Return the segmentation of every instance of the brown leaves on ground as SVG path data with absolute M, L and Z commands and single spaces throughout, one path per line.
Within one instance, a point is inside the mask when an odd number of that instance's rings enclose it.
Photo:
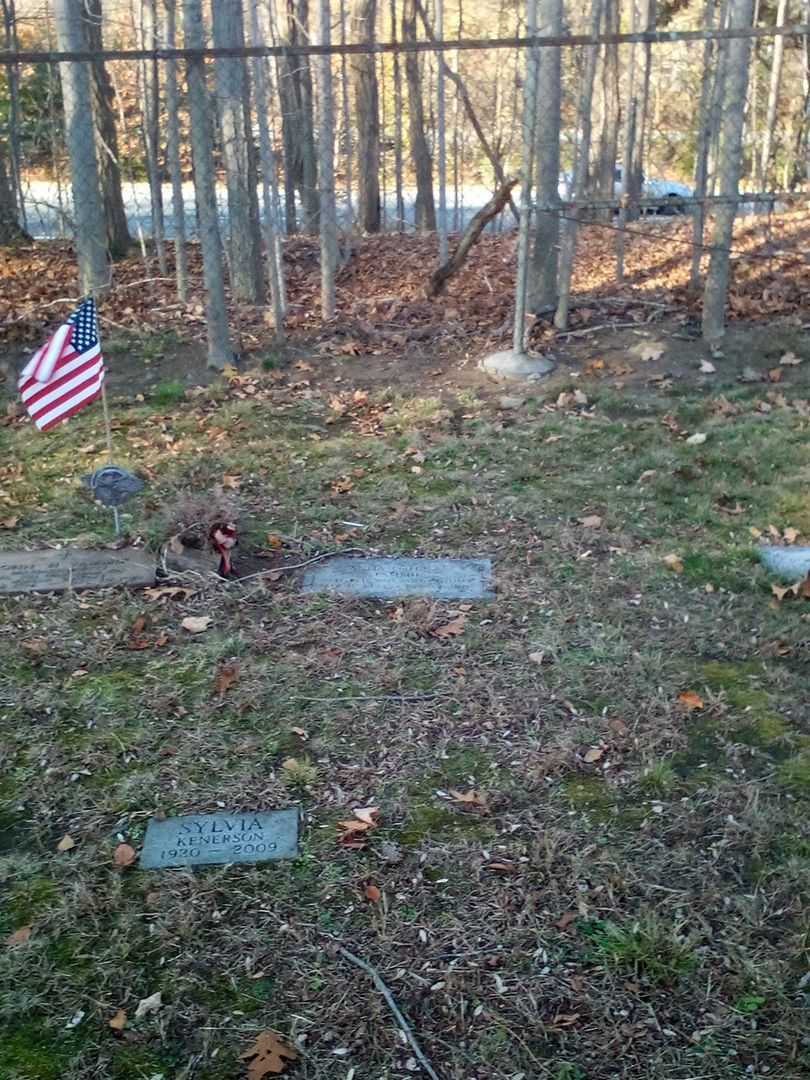
M 276 1034 L 270 1031 L 263 1031 L 257 1037 L 253 1045 L 239 1057 L 243 1061 L 248 1062 L 247 1073 L 249 1080 L 262 1080 L 269 1075 L 276 1075 L 281 1073 L 286 1069 L 287 1065 L 298 1059 L 298 1052 Z
M 599 761 L 605 754 L 607 747 L 603 746 L 595 746 L 589 748 L 583 753 L 582 758 L 585 763 L 593 764 Z
M 211 616 L 189 616 L 183 619 L 181 625 L 183 629 L 192 634 L 198 634 L 207 631 L 210 627 L 213 620 Z
M 67 852 L 76 847 L 76 842 L 69 834 L 65 834 L 56 846 L 56 850 L 61 853 Z
M 0 529 L 7 530 L 14 530 L 18 525 L 20 518 L 16 516 L 11 516 L 4 519 L 0 519 Z
M 122 1009 L 118 1009 L 113 1017 L 109 1018 L 108 1025 L 112 1030 L 119 1032 L 123 1030 L 127 1023 L 127 1015 L 126 1011 Z
M 26 944 L 29 940 L 33 931 L 33 925 L 27 925 L 21 927 L 9 934 L 4 943 L 8 947 L 14 947 Z
M 130 845 L 126 843 L 121 843 L 116 847 L 113 858 L 115 865 L 124 868 L 131 866 L 137 860 L 137 854 L 134 848 Z
M 451 801 L 464 810 L 477 811 L 484 813 L 489 813 L 489 806 L 486 794 L 479 790 L 471 789 L 466 791 L 450 790 L 448 794 Z
M 234 660 L 226 663 L 221 667 L 215 680 L 214 689 L 215 693 L 220 696 L 224 694 L 238 681 L 240 673 L 240 665 L 238 661 Z
M 371 903 L 376 904 L 380 902 L 382 898 L 382 892 L 376 884 L 368 882 L 364 885 L 363 892 L 364 898 Z
M 774 584 L 771 585 L 771 590 L 777 601 L 781 603 L 785 599 L 791 598 L 802 599 L 810 599 L 810 574 L 805 578 L 785 587 Z
M 601 527 L 603 519 L 600 515 L 592 514 L 578 519 L 580 525 L 587 529 L 595 529 Z
M 693 689 L 679 693 L 677 701 L 689 711 L 694 711 L 703 709 L 706 706 L 704 701 Z
M 430 632 L 431 636 L 441 639 L 445 639 L 458 636 L 464 633 L 467 619 L 467 615 L 463 612 L 458 612 L 455 617 L 445 624 L 433 628 Z
M 678 555 L 674 553 L 665 555 L 662 561 L 667 568 L 677 574 L 682 574 L 684 571 L 684 564 L 682 558 Z
M 337 827 L 341 831 L 337 841 L 344 847 L 351 850 L 361 850 L 368 844 L 368 834 L 378 826 L 379 807 L 366 807 L 356 809 L 352 811 L 355 818 L 338 822 Z

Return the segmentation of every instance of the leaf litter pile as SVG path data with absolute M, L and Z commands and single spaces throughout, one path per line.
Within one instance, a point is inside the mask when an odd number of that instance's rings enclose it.
M 434 237 L 391 235 L 353 239 L 351 258 L 338 274 L 337 319 L 326 328 L 319 317 L 318 241 L 299 236 L 286 241 L 284 254 L 289 302 L 288 333 L 316 344 L 316 356 L 374 356 L 411 346 L 493 348 L 510 336 L 515 280 L 515 236 L 508 233 L 483 237 L 443 298 L 427 300 L 424 289 L 436 256 Z M 574 278 L 574 291 L 591 299 L 573 306 L 571 329 L 585 332 L 612 319 L 646 324 L 656 311 L 643 304 L 651 298 L 679 310 L 684 321 L 700 318 L 699 298 L 689 291 L 691 225 L 686 218 L 658 218 L 636 223 L 627 237 L 624 286 L 615 284 L 616 232 L 592 222 L 582 226 Z M 729 305 L 729 318 L 766 321 L 779 317 L 804 321 L 804 298 L 810 288 L 810 265 L 804 255 L 810 230 L 810 211 L 797 210 L 765 216 L 739 218 L 735 227 L 733 273 Z M 172 275 L 161 279 L 156 266 L 132 256 L 116 264 L 112 288 L 105 293 L 100 317 L 118 331 L 174 331 L 182 338 L 198 342 L 205 336 L 201 257 L 197 246 L 190 245 L 191 300 L 182 306 L 176 299 Z M 19 345 L 35 346 L 63 308 L 43 308 L 65 294 L 65 282 L 75 279 L 75 255 L 69 244 L 50 242 L 19 248 L 4 258 L 0 273 L 0 354 Z M 261 309 L 232 304 L 240 353 L 272 346 L 272 332 Z M 539 325 L 533 332 L 533 344 L 543 348 L 550 331 Z
M 807 706 L 810 588 L 773 589 L 755 554 L 759 542 L 810 545 L 810 363 L 782 362 L 779 386 L 768 377 L 774 361 L 750 348 L 744 361 L 761 375 L 750 383 L 722 356 L 690 387 L 654 383 L 625 397 L 597 376 L 584 390 L 569 378 L 503 406 L 468 384 L 455 387 L 455 401 L 403 387 L 321 386 L 316 352 L 293 363 L 286 383 L 271 372 L 229 376 L 172 404 L 133 401 L 114 410 L 116 456 L 148 473 L 148 490 L 124 509 L 124 527 L 135 543 L 156 546 L 178 536 L 206 538 L 205 513 L 239 521 L 235 562 L 261 555 L 272 567 L 301 564 L 330 551 L 493 558 L 497 598 L 489 603 L 385 602 L 300 594 L 294 574 L 275 569 L 232 583 L 189 573 L 146 590 L 3 598 L 0 625 L 0 887 L 0 1075 L 31 1080 L 152 1077 L 229 1080 L 285 1075 L 335 1079 L 424 1075 L 424 1066 L 379 984 L 346 957 L 371 965 L 437 1076 L 453 1080 L 798 1077 L 808 1075 L 810 723 Z M 0 504 L 0 548 L 112 544 L 110 515 L 80 495 L 80 478 L 104 445 L 100 415 L 91 409 L 44 442 L 18 421 L 1 427 Z M 147 821 L 174 814 L 273 809 L 297 804 L 304 813 L 298 860 L 147 873 L 138 866 Z M 810 360 L 801 337 L 779 355 Z

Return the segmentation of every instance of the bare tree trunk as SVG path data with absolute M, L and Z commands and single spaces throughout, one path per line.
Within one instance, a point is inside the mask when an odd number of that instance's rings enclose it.
M 354 181 L 354 150 L 352 128 L 350 79 L 347 54 L 343 53 L 340 58 L 342 127 L 345 161 L 346 213 L 348 229 L 353 230 L 355 222 L 353 189 Z M 348 24 L 350 15 L 347 9 L 347 0 L 340 0 L 340 42 L 343 47 L 348 41 Z
M 296 231 L 295 189 L 300 193 L 304 227 L 307 232 L 315 232 L 318 225 L 319 200 L 318 193 L 317 160 L 314 133 L 312 80 L 309 57 L 292 57 L 284 58 L 281 67 L 282 114 L 285 166 L 285 200 L 288 232 Z M 287 27 L 285 43 L 292 46 L 309 43 L 309 0 L 286 0 Z
M 160 273 L 165 276 L 167 272 L 165 249 L 163 207 L 159 160 L 159 130 L 160 104 L 158 64 L 156 60 L 141 60 L 143 136 L 152 210 L 152 227 Z M 152 50 L 157 46 L 155 0 L 139 0 L 139 37 L 142 48 Z
M 441 266 L 447 261 L 448 253 L 447 192 L 446 112 L 445 75 L 446 63 L 443 54 L 437 53 L 437 154 L 439 194 L 438 228 L 439 238 L 439 261 Z M 435 0 L 436 12 L 437 34 L 440 41 L 444 41 L 444 0 Z
M 536 151 L 537 173 L 536 198 L 536 229 L 531 271 L 530 310 L 555 309 L 557 301 L 558 254 L 560 229 L 559 206 L 561 81 L 561 50 L 552 48 L 539 49 L 538 94 L 536 125 Z M 563 33 L 563 0 L 540 0 L 539 13 L 540 36 L 554 36 Z
M 426 289 L 426 296 L 431 299 L 441 294 L 445 291 L 448 280 L 457 274 L 466 261 L 472 248 L 479 239 L 487 225 L 502 212 L 508 201 L 510 191 L 518 182 L 518 177 L 509 177 L 505 183 L 473 217 L 466 227 L 455 250 L 445 263 L 439 266 L 432 274 Z
M 712 62 L 717 53 L 714 42 L 709 39 L 704 43 L 703 54 L 701 91 L 698 113 L 698 131 L 694 174 L 695 196 L 697 200 L 693 212 L 693 242 L 691 263 L 690 284 L 693 289 L 697 289 L 700 283 L 706 213 L 705 205 L 701 200 L 705 199 L 707 192 L 708 159 L 711 137 L 711 122 Z M 706 0 L 704 9 L 703 24 L 706 28 L 713 28 L 714 22 L 716 0 Z
M 520 354 L 525 353 L 525 324 L 526 320 L 529 262 L 529 237 L 531 218 L 531 198 L 533 179 L 533 163 L 535 150 L 538 89 L 539 49 L 533 46 L 525 55 L 524 95 L 522 117 L 522 153 L 521 176 L 520 217 L 518 232 L 515 310 L 513 330 L 513 352 Z M 537 0 L 526 0 L 527 36 L 533 38 L 537 33 Z
M 351 80 L 354 92 L 358 138 L 357 146 L 358 220 L 360 229 L 368 234 L 380 231 L 381 214 L 379 176 L 380 162 L 380 135 L 379 96 L 375 54 L 353 54 L 350 59 Z M 377 0 L 354 0 L 352 8 L 352 40 L 356 42 L 374 42 L 377 7 Z
M 401 232 L 404 227 L 405 215 L 403 185 L 403 127 L 402 123 L 403 107 L 402 79 L 399 52 L 394 52 L 393 58 L 394 102 L 395 114 L 394 118 L 395 190 L 397 230 Z M 396 0 L 390 0 L 391 34 L 391 40 L 397 42 L 397 21 Z
M 579 140 L 576 153 L 573 184 L 574 199 L 582 199 L 586 190 L 592 130 L 592 104 L 598 52 L 598 45 L 586 46 L 585 63 L 579 105 Z M 576 248 L 577 226 L 580 211 L 575 210 L 563 229 L 560 255 L 558 301 L 554 319 L 555 328 L 562 330 L 567 328 L 570 303 L 570 294 Z M 603 0 L 591 0 L 590 34 L 597 35 L 601 21 Z
M 728 63 L 727 58 L 728 44 L 727 40 L 719 40 L 715 46 L 715 74 L 711 93 L 710 116 L 709 155 L 707 170 L 707 195 L 715 196 L 718 170 L 718 155 Z M 719 19 L 719 28 L 728 28 L 729 22 L 730 0 L 721 0 Z
M 108 247 L 113 258 L 124 257 L 127 253 L 131 242 L 122 193 L 116 128 L 113 109 L 114 93 L 104 59 L 96 59 L 92 65 L 93 106 L 98 163 L 105 213 Z M 85 12 L 85 27 L 88 48 L 93 51 L 101 51 L 103 47 L 102 28 L 103 17 L 102 0 L 84 0 Z
M 268 272 L 270 282 L 276 338 L 280 344 L 284 339 L 284 324 L 286 304 L 277 177 L 277 164 L 269 118 L 270 114 L 271 89 L 267 61 L 263 56 L 253 58 L 253 69 L 259 137 L 261 168 L 264 234 Z M 251 45 L 258 46 L 263 42 L 263 18 L 267 13 L 266 7 L 260 15 L 259 5 L 252 2 L 250 22 Z
M 318 57 L 319 107 L 320 132 L 319 138 L 320 224 L 321 268 L 321 303 L 323 319 L 334 318 L 336 298 L 336 271 L 338 259 L 338 244 L 335 199 L 334 160 L 334 106 L 332 80 L 331 56 L 327 54 Z M 320 44 L 326 46 L 331 45 L 331 0 L 320 0 Z
M 221 369 L 232 361 L 233 354 L 230 342 L 224 284 L 222 250 L 218 221 L 213 160 L 211 120 L 203 59 L 188 59 L 187 64 L 187 78 L 190 130 L 194 167 L 194 179 L 199 229 L 202 250 L 208 348 L 208 366 Z M 183 14 L 184 44 L 187 49 L 204 48 L 204 30 L 202 8 L 202 0 L 184 0 Z
M 652 47 L 650 43 L 643 43 L 643 71 L 639 109 L 636 130 L 636 147 L 632 174 L 624 179 L 629 197 L 629 206 L 636 204 L 643 190 L 644 164 L 646 152 L 646 138 L 648 126 L 649 103 L 652 65 Z M 643 29 L 651 31 L 655 29 L 657 18 L 657 0 L 643 0 L 642 21 Z
M 472 127 L 481 145 L 482 150 L 492 166 L 495 178 L 499 189 L 503 187 L 506 178 L 500 160 L 488 141 L 477 115 L 466 87 L 459 73 L 454 71 L 446 62 L 442 53 L 437 53 L 438 62 L 442 66 L 445 76 L 453 82 L 457 89 Z M 434 43 L 437 39 L 421 0 L 414 0 L 415 8 L 421 19 L 428 39 Z M 519 221 L 519 212 L 510 193 L 508 201 L 514 215 L 516 222 Z
M 599 138 L 598 157 L 595 188 L 601 197 L 611 200 L 614 196 L 616 166 L 620 112 L 618 79 L 619 75 L 618 44 L 612 43 L 604 45 L 601 82 L 602 122 Z M 618 0 L 605 0 L 604 29 L 607 33 L 619 32 L 619 7 Z
M 167 161 L 172 189 L 172 204 L 174 229 L 175 266 L 178 298 L 185 304 L 188 292 L 188 269 L 186 244 L 185 211 L 182 186 L 182 174 L 180 144 L 179 95 L 177 76 L 177 61 L 169 58 L 166 62 L 167 153 Z M 164 0 L 166 17 L 165 26 L 165 43 L 167 48 L 172 49 L 177 45 L 176 22 L 176 0 Z
M 72 61 L 60 64 L 66 139 L 71 170 L 75 238 L 81 290 L 89 294 L 102 288 L 108 280 L 108 259 L 103 201 L 100 188 L 92 115 L 91 71 L 89 63 Z M 83 22 L 83 6 L 81 0 L 55 0 L 54 7 L 58 48 L 63 52 L 85 51 L 86 43 Z
M 26 238 L 26 234 L 19 220 L 16 199 L 11 184 L 9 173 L 6 162 L 6 145 L 0 139 L 0 246 L 7 245 Z
M 782 74 L 785 37 L 779 34 L 773 40 L 772 63 L 765 127 L 758 173 L 758 189 L 763 192 L 767 183 L 773 149 L 777 107 Z M 776 26 L 780 27 L 786 24 L 787 0 L 779 0 L 776 18 Z
M 704 338 L 711 343 L 724 335 L 724 316 L 729 284 L 730 255 L 736 207 L 742 164 L 742 144 L 750 51 L 750 38 L 729 39 L 727 53 L 727 69 L 723 107 L 719 170 L 720 195 L 729 200 L 718 205 L 715 217 L 715 227 L 711 257 L 704 294 L 702 327 Z M 751 27 L 754 0 L 730 0 L 730 25 L 735 28 Z
M 252 136 L 250 130 L 250 90 L 243 56 L 217 57 L 215 61 L 216 87 L 222 139 L 222 152 L 227 182 L 229 221 L 229 255 L 231 287 L 234 298 L 257 304 L 264 303 L 264 284 L 262 268 L 258 206 L 252 155 Z M 214 46 L 224 48 L 244 48 L 244 38 L 242 0 L 215 0 L 212 6 Z
M 414 52 L 406 52 L 405 57 L 405 67 L 409 101 L 410 148 L 416 178 L 417 192 L 415 207 L 415 225 L 417 229 L 436 231 L 436 217 L 433 188 L 432 164 L 428 142 L 426 138 L 422 97 L 422 83 L 419 56 Z M 402 35 L 404 41 L 417 41 L 415 0 L 403 0 Z
M 18 208 L 19 221 L 23 230 L 27 229 L 25 205 L 22 176 L 22 154 L 20 139 L 19 66 L 9 64 L 6 68 L 8 91 L 8 165 L 6 169 L 7 181 Z M 3 16 L 5 47 L 9 52 L 18 49 L 17 21 L 15 0 L 0 0 Z
M 810 184 L 810 36 L 805 35 L 803 39 L 803 74 L 805 99 L 804 116 L 805 138 L 805 162 L 803 172 L 805 182 Z M 803 7 L 803 17 L 805 25 L 810 25 L 810 0 L 805 0 Z

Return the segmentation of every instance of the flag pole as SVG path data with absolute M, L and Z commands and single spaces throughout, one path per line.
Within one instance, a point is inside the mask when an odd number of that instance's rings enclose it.
M 101 396 L 107 448 L 108 456 L 108 464 L 113 465 L 113 451 L 111 425 L 110 420 L 108 402 L 106 391 L 106 378 L 102 377 Z M 114 521 L 115 533 L 117 537 L 121 535 L 119 509 L 115 506 L 112 507 Z M 96 319 L 98 324 L 100 324 L 98 305 L 96 303 Z M 89 296 L 95 300 L 93 291 Z M 99 326 L 99 343 L 100 341 L 100 325 Z

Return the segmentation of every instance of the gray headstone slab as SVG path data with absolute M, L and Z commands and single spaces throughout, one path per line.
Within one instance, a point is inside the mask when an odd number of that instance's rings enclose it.
M 148 825 L 139 864 L 142 869 L 157 869 L 183 866 L 252 863 L 297 857 L 298 851 L 299 809 L 266 812 L 241 812 L 173 817 L 163 820 L 151 819 Z
M 792 582 L 796 581 L 810 574 L 810 547 L 762 546 L 759 550 L 760 559 L 765 568 L 772 573 Z
M 394 599 L 410 597 L 428 597 L 445 600 L 478 599 L 492 599 L 491 582 L 492 567 L 490 559 L 364 558 L 338 557 L 309 568 L 304 574 L 302 588 L 305 593 L 335 593 L 350 596 L 383 599 Z
M 25 552 L 0 552 L 0 594 L 9 594 L 102 588 L 117 586 L 149 586 L 155 581 L 156 561 L 154 555 L 139 549 L 127 548 L 119 550 L 106 550 L 66 549 Z

